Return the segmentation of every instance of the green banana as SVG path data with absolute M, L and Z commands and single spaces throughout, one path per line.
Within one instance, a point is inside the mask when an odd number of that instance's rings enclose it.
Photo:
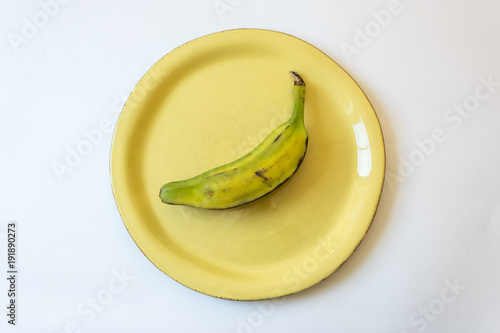
M 236 207 L 256 200 L 270 193 L 284 183 L 297 171 L 305 156 L 308 142 L 308 135 L 304 123 L 304 106 L 306 85 L 300 76 L 296 72 L 290 71 L 295 82 L 293 87 L 294 107 L 290 119 L 273 130 L 260 144 L 247 154 L 234 161 L 207 171 L 195 177 L 181 181 L 171 182 L 162 186 L 160 192 L 160 198 L 162 202 L 169 204 L 190 206 L 208 209 L 226 209 Z

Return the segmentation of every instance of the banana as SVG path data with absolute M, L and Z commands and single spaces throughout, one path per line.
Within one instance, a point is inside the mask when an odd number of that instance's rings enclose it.
M 234 161 L 207 171 L 189 179 L 167 183 L 160 188 L 160 200 L 167 204 L 192 206 L 207 209 L 226 209 L 236 207 L 256 200 L 270 193 L 288 180 L 298 169 L 306 154 L 308 142 L 308 135 L 304 123 L 304 106 L 306 85 L 300 76 L 296 72 L 291 71 L 294 82 L 292 90 L 294 101 L 294 107 L 290 119 L 273 130 L 260 144 L 247 154 Z

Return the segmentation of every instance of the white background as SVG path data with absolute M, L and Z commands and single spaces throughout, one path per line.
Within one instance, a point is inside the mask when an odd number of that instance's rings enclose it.
M 0 323 L 1 332 L 323 332 L 498 332 L 500 303 L 500 176 L 500 112 L 500 1 L 491 0 L 453 0 L 265 1 L 261 0 L 149 1 L 44 0 L 0 1 L 0 240 L 1 244 Z M 157 270 L 137 248 L 122 223 L 113 200 L 108 170 L 111 135 L 108 130 L 90 148 L 89 153 L 58 176 L 53 165 L 66 164 L 68 152 L 81 146 L 86 134 L 109 121 L 114 126 L 123 102 L 148 68 L 169 51 L 192 39 L 217 31 L 245 27 L 277 30 L 297 36 L 324 51 L 354 77 L 373 103 L 381 122 L 387 148 L 387 176 L 379 209 L 369 233 L 351 258 L 335 274 L 310 289 L 277 301 L 239 302 L 216 299 L 185 288 Z M 6 235 L 8 221 L 18 222 L 18 286 L 16 327 L 7 324 Z

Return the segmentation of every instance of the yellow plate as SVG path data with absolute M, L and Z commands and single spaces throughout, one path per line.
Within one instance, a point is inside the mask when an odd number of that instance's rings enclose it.
M 370 226 L 378 204 L 385 174 L 385 156 L 382 132 L 376 115 L 366 96 L 350 76 L 324 53 L 298 38 L 279 32 L 251 29 L 238 29 L 208 35 L 182 45 L 159 60 L 139 82 L 131 94 L 118 120 L 113 140 L 111 156 L 111 178 L 115 199 L 126 228 L 137 245 L 155 266 L 179 283 L 204 294 L 233 300 L 259 300 L 295 293 L 319 282 L 335 271 L 351 254 L 361 241 Z M 268 133 L 291 115 L 292 103 L 290 70 L 296 70 L 307 83 L 305 119 L 309 135 L 308 151 L 300 169 L 287 184 L 271 194 L 249 205 L 227 211 L 212 211 L 162 204 L 159 198 L 159 189 L 164 183 L 187 178 L 235 159 L 254 148 Z

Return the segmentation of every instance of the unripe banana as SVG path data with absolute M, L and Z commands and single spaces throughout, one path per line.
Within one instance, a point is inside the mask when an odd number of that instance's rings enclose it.
M 160 196 L 162 202 L 169 204 L 190 206 L 208 209 L 226 209 L 236 207 L 256 200 L 270 193 L 284 183 L 297 171 L 305 156 L 308 142 L 308 135 L 304 123 L 304 105 L 306 85 L 298 73 L 291 71 L 294 81 L 293 89 L 294 107 L 290 119 L 275 129 L 256 147 L 251 151 L 237 160 L 205 172 L 195 177 L 181 181 L 167 183 L 161 187 Z

